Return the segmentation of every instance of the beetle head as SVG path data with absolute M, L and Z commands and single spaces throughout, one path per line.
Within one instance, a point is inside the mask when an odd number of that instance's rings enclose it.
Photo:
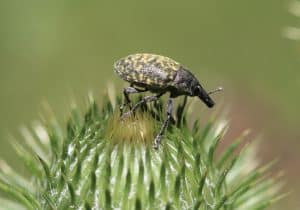
M 173 84 L 175 89 L 172 93 L 172 96 L 186 95 L 193 96 L 197 96 L 210 108 L 212 108 L 215 104 L 213 100 L 211 99 L 210 94 L 221 91 L 222 89 L 221 87 L 209 92 L 206 92 L 204 88 L 201 86 L 199 82 L 193 74 L 186 69 L 185 70 L 182 66 L 181 69 L 177 71 L 177 74 Z

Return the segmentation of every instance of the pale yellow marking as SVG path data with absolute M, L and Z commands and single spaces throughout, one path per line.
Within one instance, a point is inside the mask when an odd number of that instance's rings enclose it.
M 164 84 L 163 81 L 159 81 L 158 84 L 161 86 Z
M 136 66 L 135 69 L 135 70 L 140 71 L 141 70 L 143 66 L 140 64 Z
M 147 77 L 146 84 L 151 84 L 152 82 L 152 80 L 148 78 Z
M 144 79 L 144 75 L 143 74 L 139 74 L 139 81 L 143 81 Z
M 163 59 L 161 56 L 158 56 L 156 60 L 157 63 L 161 63 Z
M 169 75 L 168 79 L 171 80 L 175 77 L 173 75 Z
M 136 75 L 133 75 L 132 78 L 132 80 L 136 81 L 137 79 Z
M 161 66 L 165 68 L 168 67 L 170 67 L 173 71 L 177 71 L 179 69 L 180 65 L 179 63 L 168 57 L 163 56 L 159 55 L 152 54 L 146 53 L 137 53 L 139 54 L 135 54 L 127 56 L 127 58 L 125 58 L 125 63 L 126 61 L 126 60 L 131 63 L 132 63 L 135 65 L 133 66 L 138 65 L 134 63 L 136 63 L 140 62 L 145 63 L 149 63 L 154 61 L 152 60 L 156 60 L 156 64 Z M 138 67 L 137 67 L 138 69 L 140 68 Z
M 151 55 L 149 54 L 145 54 L 144 58 L 146 58 L 144 59 L 148 61 L 151 57 Z

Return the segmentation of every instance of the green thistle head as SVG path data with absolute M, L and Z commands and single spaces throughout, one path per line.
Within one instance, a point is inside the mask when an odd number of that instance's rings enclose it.
M 197 119 L 190 129 L 186 122 L 190 113 L 182 105 L 178 105 L 176 112 L 176 117 L 164 136 L 162 144 L 158 151 L 151 148 L 154 135 L 162 121 L 163 109 L 161 101 L 148 106 L 143 106 L 140 112 L 134 117 L 125 122 L 119 121 L 119 114 L 116 107 L 120 106 L 120 98 L 109 95 L 102 103 L 101 109 L 91 98 L 86 113 L 82 116 L 77 108 L 73 108 L 68 122 L 63 128 L 53 119 L 46 120 L 45 124 L 40 123 L 29 129 L 24 129 L 25 145 L 14 142 L 15 150 L 29 172 L 29 177 L 21 176 L 2 160 L 0 164 L 0 189 L 3 193 L 0 201 L 2 209 L 177 209 L 264 209 L 276 200 L 279 184 L 275 177 L 265 176 L 270 164 L 259 167 L 255 159 L 256 144 L 246 146 L 236 156 L 234 151 L 241 143 L 243 135 L 235 140 L 216 158 L 215 151 L 226 130 L 227 125 L 224 121 L 210 120 L 201 128 Z

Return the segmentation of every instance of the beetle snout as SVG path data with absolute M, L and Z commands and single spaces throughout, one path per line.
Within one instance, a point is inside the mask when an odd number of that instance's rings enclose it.
M 212 108 L 215 104 L 215 103 L 210 97 L 208 94 L 202 94 L 198 97 L 208 106 L 206 107 Z
M 210 108 L 212 108 L 215 104 L 213 100 L 209 97 L 205 99 L 204 103 Z

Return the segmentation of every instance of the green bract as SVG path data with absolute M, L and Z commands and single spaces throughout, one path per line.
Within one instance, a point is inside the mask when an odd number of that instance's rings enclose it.
M 237 155 L 233 154 L 236 148 L 240 145 L 243 135 L 235 140 L 216 157 L 215 152 L 218 145 L 226 131 L 227 124 L 220 120 L 211 120 L 200 126 L 196 120 L 189 129 L 186 120 L 190 112 L 180 105 L 176 109 L 176 119 L 169 128 L 158 151 L 154 150 L 151 143 L 156 129 L 160 125 L 163 111 L 160 102 L 147 106 L 142 107 L 141 112 L 129 122 L 123 122 L 119 120 L 111 120 L 119 116 L 118 109 L 121 100 L 110 95 L 102 104 L 101 108 L 91 99 L 86 113 L 82 116 L 77 108 L 72 109 L 70 118 L 64 128 L 60 127 L 53 118 L 43 124 L 37 124 L 31 129 L 23 129 L 26 144 L 14 143 L 15 150 L 19 157 L 26 167 L 29 173 L 28 177 L 21 176 L 2 160 L 0 164 L 0 189 L 3 193 L 0 199 L 1 209 L 128 209 L 240 209 L 265 209 L 275 200 L 279 185 L 275 178 L 267 176 L 265 172 L 269 169 L 270 164 L 261 167 L 257 166 L 255 144 L 247 145 Z M 141 134 L 131 134 L 122 129 L 122 123 L 132 123 L 143 124 L 144 133 L 150 130 L 147 135 Z M 118 136 L 113 133 L 114 125 L 118 130 Z M 127 140 L 122 140 L 122 131 L 124 135 Z

